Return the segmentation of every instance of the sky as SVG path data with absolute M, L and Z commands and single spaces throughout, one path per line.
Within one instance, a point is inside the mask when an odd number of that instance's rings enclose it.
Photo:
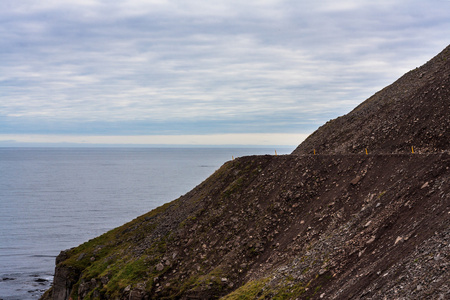
M 420 66 L 444 49 L 450 42 L 450 0 L 444 0 L 366 0 L 323 0 L 319 1 L 289 0 L 206 1 L 200 0 L 40 0 L 0 0 L 0 146 L 44 144 L 62 144 L 229 145 L 296 145 L 326 121 L 347 113 L 360 103 L 410 70 Z

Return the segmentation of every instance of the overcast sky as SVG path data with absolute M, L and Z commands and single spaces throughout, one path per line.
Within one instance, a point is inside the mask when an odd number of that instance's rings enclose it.
M 213 1 L 187 0 L 129 0 L 125 1 L 87 0 L 0 0 L 0 145 L 10 145 L 16 142 L 54 142 L 176 144 L 278 144 L 295 145 L 324 122 L 342 115 L 408 71 L 423 64 L 444 49 L 450 42 L 450 1 L 446 0 L 342 0 L 305 1 L 301 0 Z

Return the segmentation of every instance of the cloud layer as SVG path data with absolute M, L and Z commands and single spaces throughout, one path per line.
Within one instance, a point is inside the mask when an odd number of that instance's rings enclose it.
M 323 122 L 347 112 L 379 89 L 392 82 L 407 71 L 424 63 L 447 45 L 450 34 L 449 1 L 442 0 L 420 1 L 415 0 L 367 1 L 356 0 L 311 2 L 307 1 L 199 1 L 157 0 L 153 1 L 51 0 L 23 1 L 1 1 L 0 6 L 0 134 L 131 135 L 181 135 L 245 133 L 309 133 Z

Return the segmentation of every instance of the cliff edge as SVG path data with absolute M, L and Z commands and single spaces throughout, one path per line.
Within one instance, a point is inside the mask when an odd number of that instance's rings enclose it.
M 448 106 L 449 102 L 449 47 L 423 67 L 407 74 L 394 84 L 367 100 L 349 114 L 325 125 L 298 147 L 290 156 L 248 156 L 229 161 L 207 179 L 187 194 L 101 236 L 72 249 L 61 252 L 56 261 L 54 285 L 41 299 L 333 299 L 445 299 L 450 297 L 449 271 L 450 244 L 450 168 Z M 422 72 L 426 84 L 411 84 Z M 413 128 L 406 128 L 396 129 L 396 124 L 410 124 Z M 417 133 L 417 123 L 429 126 Z M 364 154 L 360 148 L 370 148 L 369 155 Z M 416 147 L 416 152 L 409 151 L 410 143 Z M 317 155 L 311 155 L 311 149 L 317 149 Z M 412 98 L 404 97 L 405 89 Z M 423 116 L 433 116 L 431 121 Z

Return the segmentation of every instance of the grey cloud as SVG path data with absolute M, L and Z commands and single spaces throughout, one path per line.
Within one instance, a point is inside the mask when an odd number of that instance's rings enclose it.
M 410 69 L 423 63 L 445 47 L 450 31 L 450 24 L 445 12 L 449 5 L 440 1 L 327 1 L 320 4 L 309 1 L 224 1 L 124 1 L 112 2 L 88 0 L 72 1 L 43 1 L 37 6 L 34 1 L 4 2 L 0 6 L 2 22 L 0 33 L 2 59 L 0 77 L 3 91 L 0 95 L 0 115 L 26 119 L 44 118 L 50 122 L 124 122 L 150 128 L 151 122 L 174 124 L 202 121 L 208 122 L 219 131 L 228 132 L 231 123 L 246 123 L 250 119 L 255 126 L 270 132 L 273 128 L 291 130 L 289 124 L 296 124 L 300 132 L 308 124 L 317 125 L 328 119 L 344 113 Z M 189 126 L 190 133 L 205 130 Z

